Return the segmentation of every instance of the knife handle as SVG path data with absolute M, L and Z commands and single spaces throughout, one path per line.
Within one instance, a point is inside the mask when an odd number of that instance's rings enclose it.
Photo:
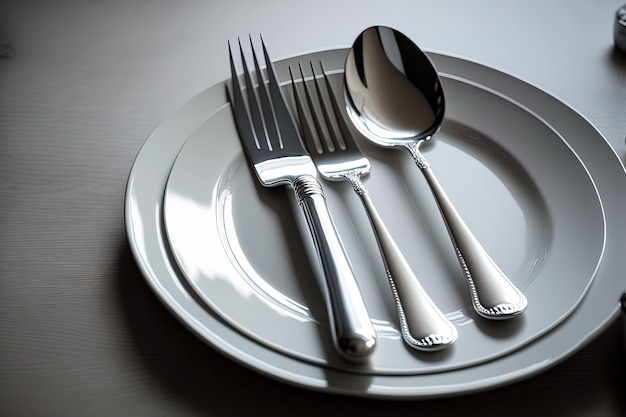
M 376 335 L 350 263 L 328 208 L 323 190 L 316 178 L 310 175 L 303 175 L 294 180 L 293 187 L 298 202 L 304 214 L 316 248 L 325 278 L 325 292 L 331 327 L 333 332 L 333 341 L 341 356 L 352 361 L 362 360 L 373 352 L 376 342 Z

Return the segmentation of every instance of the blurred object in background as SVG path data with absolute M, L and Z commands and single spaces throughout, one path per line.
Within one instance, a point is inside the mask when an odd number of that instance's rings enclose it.
M 625 5 L 618 9 L 615 15 L 614 28 L 614 39 L 615 45 L 621 52 L 626 53 L 626 5 Z

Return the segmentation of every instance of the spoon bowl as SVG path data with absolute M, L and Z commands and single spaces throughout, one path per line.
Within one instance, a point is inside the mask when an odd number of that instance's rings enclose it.
M 527 305 L 527 299 L 494 262 L 464 222 L 436 178 L 430 165 L 419 150 L 421 144 L 431 139 L 443 123 L 445 110 L 445 100 L 442 85 L 436 69 L 426 54 L 406 36 L 394 29 L 382 26 L 374 26 L 363 31 L 355 41 L 346 58 L 344 88 L 347 112 L 351 121 L 365 138 L 380 146 L 401 148 L 409 151 L 418 167 L 425 177 L 439 208 L 470 291 L 471 301 L 474 309 L 480 316 L 491 319 L 506 319 L 517 316 L 524 311 Z
M 399 32 L 383 27 L 366 29 L 357 39 L 347 56 L 345 68 L 345 86 L 347 109 L 352 121 L 360 132 L 370 140 L 381 146 L 392 147 L 428 140 L 436 133 L 443 121 L 445 106 L 444 94 L 439 77 L 429 58 L 408 38 Z

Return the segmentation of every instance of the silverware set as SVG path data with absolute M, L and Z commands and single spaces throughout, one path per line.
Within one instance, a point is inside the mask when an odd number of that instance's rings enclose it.
M 229 50 L 232 84 L 229 92 L 234 118 L 245 154 L 259 181 L 264 187 L 285 186 L 292 188 L 311 235 L 324 276 L 322 290 L 325 296 L 334 344 L 338 353 L 349 361 L 363 361 L 376 349 L 376 335 L 351 265 L 327 204 L 322 184 L 317 180 L 318 174 L 326 181 L 348 181 L 362 203 L 378 244 L 396 306 L 402 336 L 407 345 L 420 351 L 438 351 L 457 341 L 458 331 L 429 296 L 386 227 L 361 179 L 370 173 L 371 167 L 369 160 L 361 151 L 344 118 L 346 110 L 342 108 L 322 63 L 306 63 L 290 70 L 297 122 L 292 117 L 284 98 L 265 44 L 261 38 L 262 59 L 257 55 L 253 40 L 250 36 L 251 64 L 247 59 L 240 41 L 238 41 L 238 54 L 234 56 L 230 43 Z M 480 316 L 496 319 L 509 318 L 520 314 L 526 306 L 526 299 L 506 277 L 482 277 L 482 273 L 491 274 L 494 269 L 501 272 L 476 241 L 470 239 L 460 243 L 470 259 L 476 252 L 482 256 L 475 273 L 468 270 L 449 224 L 447 225 L 469 285 L 473 306 Z M 454 228 L 463 229 L 463 239 L 471 234 L 460 220 Z M 238 55 L 244 77 L 237 72 L 235 58 Z M 482 298 L 490 301 L 486 310 L 481 303 Z M 345 71 L 352 70 L 363 73 L 363 68 L 350 68 Z M 481 283 L 480 294 L 473 282 Z M 355 113 L 353 108 L 350 118 L 354 123 Z

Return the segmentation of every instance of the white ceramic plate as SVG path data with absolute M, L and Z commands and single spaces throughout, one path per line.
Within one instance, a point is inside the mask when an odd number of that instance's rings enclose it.
M 595 128 L 577 113 L 553 97 L 518 79 L 476 63 L 439 54 L 430 54 L 440 71 L 478 84 L 515 100 L 518 104 L 531 110 L 563 137 L 582 159 L 594 179 L 604 208 L 606 224 L 606 248 L 594 282 L 578 307 L 566 320 L 539 339 L 506 355 L 478 365 L 445 372 L 406 375 L 366 374 L 344 372 L 287 355 L 249 337 L 226 323 L 206 305 L 181 275 L 172 259 L 163 230 L 162 205 L 164 190 L 171 167 L 184 142 L 216 112 L 221 112 L 226 105 L 225 88 L 223 83 L 200 93 L 162 123 L 147 140 L 137 158 L 129 179 L 126 198 L 126 217 L 129 240 L 138 263 L 154 291 L 176 316 L 201 338 L 226 355 L 268 376 L 303 387 L 353 395 L 392 398 L 424 398 L 465 393 L 487 389 L 533 375 L 569 356 L 603 329 L 618 312 L 618 298 L 625 285 L 622 275 L 626 262 L 620 251 L 626 243 L 626 223 L 620 221 L 626 205 L 624 168 L 610 147 Z M 346 51 L 338 50 L 299 59 L 323 58 L 325 62 L 340 62 Z M 446 170 L 439 169 L 442 180 Z
M 582 299 L 596 272 L 604 247 L 604 216 L 596 189 L 584 165 L 557 132 L 535 114 L 512 99 L 454 75 L 442 75 L 447 104 L 445 124 L 423 155 L 431 162 L 451 200 L 499 265 L 527 296 L 530 305 L 524 314 L 513 320 L 495 323 L 476 316 L 471 306 L 470 295 L 444 225 L 429 190 L 409 154 L 363 144 L 373 166 L 366 185 L 379 210 L 422 283 L 449 318 L 458 326 L 459 340 L 451 348 L 435 353 L 416 352 L 402 341 L 394 301 L 379 252 L 366 215 L 348 183 L 325 183 L 327 200 L 356 271 L 362 293 L 378 334 L 378 345 L 368 363 L 355 366 L 343 360 L 333 351 L 326 310 L 297 225 L 301 212 L 290 203 L 289 190 L 269 190 L 259 186 L 244 158 L 229 105 L 212 114 L 185 142 L 171 170 L 164 196 L 165 228 L 175 260 L 196 294 L 228 323 L 260 343 L 301 360 L 346 371 L 373 374 L 409 374 L 430 373 L 470 366 L 504 355 L 537 338 L 566 318 Z M 343 60 L 325 61 L 327 70 L 337 69 L 334 80 L 340 89 Z M 283 81 L 289 79 L 288 71 L 281 71 Z

